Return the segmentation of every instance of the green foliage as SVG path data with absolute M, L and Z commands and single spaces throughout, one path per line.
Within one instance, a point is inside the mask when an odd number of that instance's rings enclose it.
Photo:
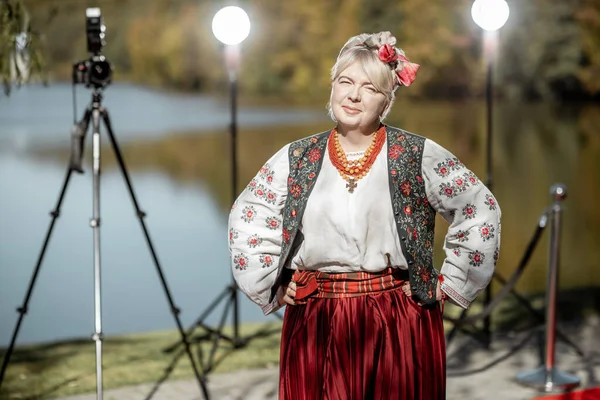
M 134 16 L 130 19 L 127 35 L 127 46 L 130 51 L 131 67 L 130 72 L 132 76 L 139 77 L 143 82 L 163 86 L 184 89 L 204 90 L 211 87 L 212 83 L 219 80 L 220 75 L 213 72 L 219 69 L 205 61 L 218 59 L 218 52 L 211 46 L 212 34 L 208 28 L 210 24 L 202 20 L 207 14 L 207 3 L 199 4 L 182 4 L 180 8 L 171 12 L 166 12 L 164 3 L 156 2 L 151 4 L 145 12 Z
M 582 67 L 579 71 L 578 77 L 586 88 L 588 92 L 595 94 L 600 93 L 600 0 L 584 0 L 576 16 L 581 28 L 581 45 L 585 55 L 585 59 Z
M 263 0 L 245 0 L 242 5 L 249 13 L 252 23 L 251 33 L 242 47 L 242 64 L 240 70 L 240 83 L 243 93 L 263 97 L 271 96 L 305 102 L 323 98 L 329 92 L 329 73 L 339 50 L 349 37 L 364 32 L 391 31 L 411 60 L 422 65 L 415 84 L 400 94 L 412 97 L 466 98 L 483 95 L 485 70 L 482 56 L 481 29 L 471 20 L 470 9 L 473 0 L 462 0 L 426 2 L 419 0 L 306 0 L 302 2 Z M 97 0 L 94 4 L 102 9 L 107 31 L 105 54 L 115 68 L 115 80 L 125 80 L 172 89 L 208 92 L 224 90 L 227 83 L 221 48 L 211 32 L 212 15 L 224 4 L 209 1 L 175 0 Z M 496 61 L 496 94 L 512 98 L 541 98 L 592 97 L 600 91 L 600 0 L 508 0 L 511 8 L 510 20 L 500 31 L 500 51 Z M 48 61 L 48 72 L 58 79 L 69 79 L 73 62 L 85 58 L 85 9 L 90 3 L 79 1 L 46 0 L 0 0 L 2 22 L 2 76 L 7 77 L 7 49 L 14 48 L 14 36 L 23 30 L 24 19 L 8 12 L 8 8 L 21 9 L 18 1 L 24 1 L 29 6 L 32 26 L 47 38 L 44 53 Z
M 358 33 L 357 18 L 360 11 L 360 0 L 306 0 L 302 2 L 275 2 L 268 0 L 253 0 L 251 6 L 257 31 L 247 44 L 243 81 L 245 86 L 249 91 L 265 94 L 276 94 L 293 97 L 323 98 L 323 94 L 328 90 L 330 69 L 341 45 L 351 36 Z
M 44 69 L 44 61 L 41 50 L 41 38 L 38 32 L 31 29 L 29 14 L 20 0 L 0 0 L 0 74 L 5 94 L 9 95 L 13 85 L 20 85 L 27 81 L 32 74 L 41 74 Z
M 458 0 L 451 2 L 422 2 L 411 0 L 400 2 L 401 17 L 400 24 L 396 27 L 401 43 L 409 58 L 422 66 L 418 74 L 418 82 L 408 91 L 417 95 L 421 94 L 430 97 L 465 97 L 479 91 L 481 80 L 481 66 L 479 62 L 478 40 L 479 32 L 475 28 L 468 12 L 471 2 L 466 0 Z
M 525 2 L 515 1 L 511 2 L 511 18 L 507 24 L 506 30 L 501 31 L 501 47 L 498 65 L 498 81 L 502 81 L 506 92 L 512 93 L 517 97 L 537 97 L 547 99 L 560 96 L 564 93 L 580 91 L 577 77 L 583 52 L 581 45 L 579 24 L 575 18 L 575 12 L 579 4 L 579 0 L 534 0 Z

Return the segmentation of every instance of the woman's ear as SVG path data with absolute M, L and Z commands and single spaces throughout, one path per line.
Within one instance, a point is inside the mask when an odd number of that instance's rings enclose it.
M 383 108 L 381 113 L 379 117 L 380 119 L 381 121 L 387 113 L 391 105 L 391 102 L 388 100 Z

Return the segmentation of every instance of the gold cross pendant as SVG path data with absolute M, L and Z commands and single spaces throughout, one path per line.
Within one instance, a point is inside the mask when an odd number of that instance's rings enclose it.
M 346 188 L 348 188 L 349 193 L 353 193 L 355 188 L 357 187 L 357 184 L 353 178 L 350 178 L 350 179 L 346 185 Z

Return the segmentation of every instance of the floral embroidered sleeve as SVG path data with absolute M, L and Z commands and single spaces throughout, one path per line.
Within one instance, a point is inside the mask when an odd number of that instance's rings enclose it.
M 229 247 L 232 266 L 233 276 L 241 291 L 247 295 L 252 301 L 261 307 L 265 315 L 278 309 L 278 295 L 273 301 L 269 302 L 270 290 L 275 281 L 282 244 L 282 210 L 287 196 L 288 158 L 288 144 L 267 161 L 235 201 L 229 216 Z
M 444 249 L 446 256 L 440 271 L 444 278 L 441 289 L 457 305 L 466 308 L 490 282 L 497 262 L 500 245 L 501 210 L 490 190 L 459 160 L 450 152 L 431 140 L 426 140 L 422 164 L 422 172 L 425 179 L 428 199 L 433 208 L 450 224 L 444 243 Z

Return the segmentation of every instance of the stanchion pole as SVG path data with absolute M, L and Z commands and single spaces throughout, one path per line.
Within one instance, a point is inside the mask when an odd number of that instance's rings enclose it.
M 523 385 L 532 387 L 545 392 L 564 392 L 579 386 L 580 382 L 578 377 L 559 370 L 555 367 L 556 315 L 558 274 L 560 247 L 560 235 L 561 225 L 562 203 L 566 197 L 566 186 L 559 184 L 554 184 L 551 189 L 551 194 L 554 198 L 553 204 L 550 211 L 550 238 L 547 279 L 546 298 L 546 341 L 545 364 L 535 370 L 520 372 L 516 377 L 517 382 Z

